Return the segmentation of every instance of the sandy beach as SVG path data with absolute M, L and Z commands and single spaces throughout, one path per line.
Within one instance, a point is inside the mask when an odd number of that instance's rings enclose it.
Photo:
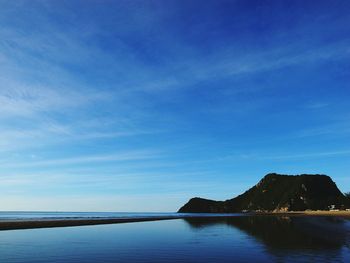
M 0 231 L 4 230 L 27 229 L 40 228 L 65 227 L 95 225 L 108 224 L 127 223 L 138 222 L 152 221 L 165 220 L 177 219 L 182 217 L 146 217 L 144 218 L 122 218 L 100 219 L 53 219 L 33 220 L 35 219 L 27 220 L 12 220 L 0 221 Z
M 344 217 L 350 217 L 350 211 L 343 211 L 345 210 L 339 211 L 328 211 L 319 210 L 315 211 L 299 211 L 279 212 L 259 212 L 251 213 L 251 215 L 260 216 L 269 216 L 267 215 L 276 216 L 325 216 Z
M 302 213 L 303 215 L 312 216 L 333 216 L 346 217 L 350 217 L 350 211 L 346 211 L 342 210 L 343 211 L 303 211 Z

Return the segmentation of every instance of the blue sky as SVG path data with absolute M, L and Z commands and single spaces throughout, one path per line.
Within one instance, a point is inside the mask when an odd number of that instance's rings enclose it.
M 214 199 L 228 199 L 246 190 L 268 172 L 292 174 L 309 173 L 323 173 L 331 176 L 342 191 L 350 191 L 350 85 L 350 1 L 178 1 L 164 1 L 0 1 L 0 210 L 107 211 L 175 211 L 192 196 L 199 196 Z

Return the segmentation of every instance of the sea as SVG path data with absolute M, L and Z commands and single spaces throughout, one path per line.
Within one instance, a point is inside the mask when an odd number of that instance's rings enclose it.
M 346 218 L 336 217 L 278 216 L 254 216 L 235 214 L 230 215 L 210 216 L 204 214 L 197 217 L 188 217 L 169 220 L 100 225 L 0 231 L 0 263 L 36 262 L 66 262 L 164 262 L 350 262 L 350 220 Z M 108 218 L 175 216 L 179 215 L 175 213 L 98 213 L 64 212 L 0 212 L 0 220 L 28 220 L 90 218 Z
M 136 218 L 154 217 L 167 216 L 174 216 L 178 217 L 182 214 L 176 213 L 149 213 L 151 212 L 144 213 L 136 212 L 138 213 L 122 212 L 59 212 L 51 211 L 47 212 L 33 211 L 0 211 L 0 221 L 19 220 L 48 220 L 65 219 L 69 220 L 80 219 L 113 219 Z

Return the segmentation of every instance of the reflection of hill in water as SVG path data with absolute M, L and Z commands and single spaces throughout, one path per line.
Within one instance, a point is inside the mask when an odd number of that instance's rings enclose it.
M 268 249 L 275 250 L 285 249 L 289 250 L 318 249 L 322 250 L 339 249 L 344 246 L 349 246 L 350 228 L 350 222 L 339 218 L 323 217 L 285 217 L 263 216 L 252 217 L 210 218 L 188 218 L 184 220 L 192 227 L 197 228 L 209 227 L 218 224 L 224 224 L 241 230 L 256 238 L 268 247 Z

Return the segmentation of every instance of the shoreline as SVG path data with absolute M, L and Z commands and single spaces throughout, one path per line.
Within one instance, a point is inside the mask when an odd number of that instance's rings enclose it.
M 37 220 L 33 219 L 27 220 L 12 220 L 0 221 L 0 231 L 6 230 L 29 229 L 44 228 L 67 227 L 79 226 L 100 225 L 108 224 L 129 223 L 141 222 L 154 221 L 166 220 L 179 219 L 184 217 L 178 217 L 172 216 L 174 217 L 147 217 L 141 218 L 143 217 L 137 218 L 109 218 L 93 219 L 89 218 L 85 219 L 41 219 Z
M 343 210 L 335 211 L 317 210 L 315 211 L 312 210 L 308 211 L 296 211 L 276 212 L 258 212 L 246 213 L 255 216 L 270 216 L 268 215 L 275 216 L 317 216 L 342 217 L 350 217 L 350 211 L 345 211 Z
M 214 218 L 221 217 L 219 218 L 246 216 L 281 216 L 285 217 L 294 216 L 301 216 L 314 217 L 312 216 L 343 217 L 350 218 L 350 211 L 291 211 L 287 212 L 253 212 L 229 214 L 204 214 L 206 215 L 193 213 L 186 215 L 183 214 L 176 216 L 141 217 L 137 218 L 101 218 L 61 219 L 43 219 L 35 220 L 37 219 L 19 220 L 8 220 L 0 221 L 0 231 L 9 230 L 31 229 L 42 228 L 69 227 L 79 226 L 100 225 L 108 224 L 131 223 L 155 221 L 180 219 L 191 218 Z

